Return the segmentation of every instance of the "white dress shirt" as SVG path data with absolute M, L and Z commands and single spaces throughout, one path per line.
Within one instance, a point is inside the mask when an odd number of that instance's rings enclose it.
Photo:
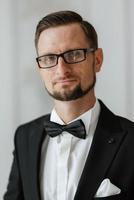
M 86 139 L 81 139 L 74 136 L 69 133 L 64 131 L 61 135 L 54 137 L 54 138 L 47 136 L 42 146 L 41 165 L 40 176 L 40 180 L 41 192 L 42 200 L 73 200 L 75 195 L 80 178 L 87 158 L 90 149 L 94 134 L 95 129 L 97 124 L 100 111 L 100 105 L 97 99 L 93 108 L 83 114 L 73 121 L 80 119 L 82 120 L 85 126 L 86 132 Z M 50 120 L 60 124 L 65 124 L 56 113 L 55 109 L 52 109 Z

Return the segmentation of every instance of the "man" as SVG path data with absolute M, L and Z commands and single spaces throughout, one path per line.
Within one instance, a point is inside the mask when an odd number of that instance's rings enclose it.
M 4 197 L 5 200 L 69 200 L 114 199 L 133 199 L 134 179 L 134 150 L 133 146 L 134 142 L 134 124 L 128 120 L 113 114 L 101 101 L 96 99 L 94 88 L 96 80 L 96 73 L 100 71 L 103 59 L 102 49 L 98 48 L 97 35 L 95 30 L 91 24 L 84 20 L 77 13 L 70 11 L 60 11 L 46 16 L 38 24 L 35 37 L 35 43 L 38 56 L 37 61 L 40 73 L 45 85 L 47 91 L 54 98 L 54 108 L 51 113 L 19 127 L 16 132 L 15 137 L 15 142 L 14 159 L 8 185 L 7 191 Z

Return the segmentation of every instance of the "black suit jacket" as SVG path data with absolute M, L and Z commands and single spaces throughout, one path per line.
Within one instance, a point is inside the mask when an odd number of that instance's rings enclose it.
M 134 199 L 134 123 L 128 120 L 121 117 L 115 115 L 100 101 L 101 106 L 101 110 L 98 122 L 93 140 L 83 172 L 75 195 L 74 200 L 89 200 L 93 199 L 112 200 L 126 200 L 130 200 Z M 45 138 L 46 134 L 45 129 L 43 124 L 45 120 L 49 120 L 50 115 L 46 115 L 33 121 L 19 127 L 16 132 L 15 137 L 15 143 L 14 158 L 10 175 L 9 180 L 7 191 L 4 196 L 4 200 L 41 200 L 40 193 L 40 183 L 39 179 L 40 161 L 42 143 Z M 94 198 L 94 196 L 101 183 L 105 178 L 109 178 L 113 184 L 121 189 L 121 194 L 103 198 Z

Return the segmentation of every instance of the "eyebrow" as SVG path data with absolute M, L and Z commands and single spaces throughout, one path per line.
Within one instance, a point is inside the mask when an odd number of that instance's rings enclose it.
M 40 57 L 52 55 L 60 55 L 74 50 L 80 50 L 90 48 L 88 47 L 81 48 L 80 47 L 76 48 L 70 49 L 60 53 L 50 53 L 52 52 L 48 53 L 45 53 L 41 55 L 38 55 L 38 57 Z

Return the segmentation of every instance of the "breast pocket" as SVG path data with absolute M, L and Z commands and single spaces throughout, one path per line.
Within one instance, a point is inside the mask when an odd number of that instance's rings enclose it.
M 106 197 L 95 197 L 94 200 L 128 200 L 125 194 L 116 194 L 118 195 L 114 195 Z

